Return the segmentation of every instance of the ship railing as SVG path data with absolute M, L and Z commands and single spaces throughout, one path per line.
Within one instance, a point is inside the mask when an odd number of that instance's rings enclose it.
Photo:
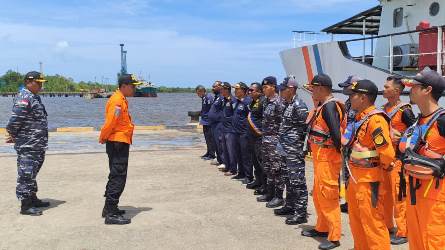
M 361 56 L 361 60 L 364 64 L 366 59 L 385 58 L 389 58 L 389 69 L 388 69 L 391 74 L 394 73 L 394 58 L 412 56 L 437 55 L 436 65 L 436 69 L 439 74 L 443 75 L 443 71 L 444 61 L 443 55 L 445 54 L 444 48 L 444 44 L 445 40 L 443 34 L 445 30 L 445 25 L 441 26 L 424 29 L 394 33 L 383 35 L 374 36 L 354 39 L 344 40 L 338 42 L 348 45 L 346 44 L 353 42 L 363 42 L 363 52 Z M 415 33 L 430 32 L 433 31 L 437 31 L 437 46 L 436 51 L 432 52 L 416 53 L 410 53 L 395 55 L 393 49 L 394 38 L 398 36 L 407 35 Z M 388 37 L 389 41 L 389 50 L 388 55 L 374 56 L 374 40 Z M 366 55 L 366 41 L 371 41 L 371 55 Z

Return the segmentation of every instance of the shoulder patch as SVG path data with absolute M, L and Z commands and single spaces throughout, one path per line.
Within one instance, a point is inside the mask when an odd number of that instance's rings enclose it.
M 383 146 L 387 144 L 387 142 L 384 136 L 383 137 L 383 132 L 382 128 L 378 127 L 380 128 L 378 128 L 372 132 L 372 136 L 374 143 L 377 148 Z

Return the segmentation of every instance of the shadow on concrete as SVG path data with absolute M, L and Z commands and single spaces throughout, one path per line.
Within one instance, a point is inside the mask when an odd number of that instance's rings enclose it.
M 126 212 L 124 216 L 127 218 L 132 219 L 140 213 L 149 211 L 153 209 L 154 208 L 148 207 L 143 207 L 125 206 L 119 206 L 119 209 L 125 210 Z
M 41 211 L 43 211 L 54 208 L 58 207 L 58 206 L 63 204 L 67 202 L 65 201 L 53 199 L 42 199 L 42 201 L 50 202 L 50 206 L 48 207 L 40 208 Z

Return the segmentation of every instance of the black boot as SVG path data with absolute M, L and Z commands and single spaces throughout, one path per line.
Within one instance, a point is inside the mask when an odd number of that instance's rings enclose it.
M 272 200 L 275 194 L 275 190 L 274 186 L 270 184 L 266 184 L 266 193 L 259 197 L 257 197 L 257 201 L 260 202 L 268 202 Z
M 50 206 L 50 202 L 46 202 L 41 200 L 37 198 L 36 194 L 35 193 L 31 195 L 32 204 L 33 206 L 38 208 L 43 207 L 48 207 Z
M 283 194 L 283 190 L 276 189 L 275 191 L 275 195 L 273 199 L 266 204 L 266 207 L 269 208 L 275 208 L 284 205 Z
M 340 242 L 338 241 L 326 241 L 322 243 L 321 243 L 318 248 L 321 250 L 328 250 L 333 249 L 340 246 Z
M 25 199 L 21 201 L 21 209 L 20 214 L 25 215 L 35 216 L 39 216 L 43 214 L 42 211 L 37 208 L 33 206 L 32 201 L 31 199 Z
M 274 209 L 274 214 L 280 216 L 286 215 L 290 215 L 294 214 L 294 209 L 291 207 L 286 205 L 281 208 L 279 209 Z
M 285 220 L 285 224 L 290 225 L 294 225 L 303 224 L 308 222 L 307 219 L 307 214 L 297 214 L 296 212 L 296 214 L 290 217 Z
M 108 215 L 114 214 L 118 215 L 122 215 L 126 213 L 125 210 L 120 210 L 117 206 L 117 205 L 112 204 L 108 204 L 106 203 L 103 209 L 102 213 L 102 217 L 104 218 Z
M 258 188 L 254 191 L 254 195 L 264 195 L 266 193 L 266 189 L 264 187 L 260 187 Z
M 109 224 L 122 225 L 129 224 L 131 223 L 131 219 L 124 218 L 122 215 L 116 214 L 107 214 L 105 218 L 105 224 Z

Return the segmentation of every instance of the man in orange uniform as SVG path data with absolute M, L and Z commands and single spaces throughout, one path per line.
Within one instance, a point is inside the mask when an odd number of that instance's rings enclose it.
M 378 93 L 378 88 L 374 83 L 368 80 L 360 80 L 353 83 L 351 87 L 344 93 L 349 95 L 352 109 L 357 112 L 355 122 L 348 125 L 342 137 L 342 143 L 345 148 L 349 148 L 348 167 L 350 171 L 350 175 L 347 192 L 350 225 L 354 241 L 354 250 L 361 250 L 369 249 L 374 250 L 390 250 L 390 241 L 389 234 L 384 219 L 384 213 L 383 198 L 386 191 L 382 185 L 383 177 L 383 171 L 389 171 L 395 156 L 394 149 L 391 142 L 388 119 L 382 111 L 376 109 L 374 103 Z
M 394 168 L 388 172 L 384 171 L 384 187 L 387 191 L 384 199 L 385 213 L 385 222 L 391 233 L 391 244 L 396 245 L 407 243 L 406 218 L 406 200 L 405 189 L 400 190 L 400 183 L 405 184 L 406 181 L 401 169 L 401 164 L 394 164 Z M 404 85 L 403 85 L 400 77 L 391 76 L 388 77 L 384 86 L 383 97 L 389 101 L 382 107 L 382 109 L 390 119 L 390 124 L 391 130 L 390 134 L 393 146 L 396 152 L 396 162 L 400 157 L 400 153 L 398 150 L 398 146 L 402 135 L 409 126 L 413 125 L 416 119 L 410 104 L 404 103 L 400 100 L 400 96 L 404 89 Z M 397 232 L 395 232 L 394 223 L 394 219 L 397 226 Z
M 124 74 L 119 77 L 118 81 L 119 89 L 111 96 L 106 105 L 105 112 L 105 122 L 101 130 L 99 141 L 102 144 L 106 143 L 106 151 L 108 155 L 110 173 L 108 177 L 105 194 L 106 199 L 102 214 L 102 217 L 105 217 L 105 224 L 129 224 L 132 220 L 122 217 L 125 211 L 118 209 L 119 199 L 124 189 L 126 181 L 128 164 L 129 151 L 129 147 L 132 143 L 132 139 L 134 127 L 129 113 L 128 104 L 126 97 L 134 96 L 135 86 L 141 84 L 133 75 L 128 74 Z
M 407 226 L 409 246 L 410 250 L 434 250 L 445 249 L 445 182 L 443 178 L 445 165 L 445 109 L 439 107 L 438 102 L 445 88 L 445 81 L 443 77 L 436 72 L 429 69 L 425 69 L 404 85 L 411 87 L 410 96 L 411 102 L 417 105 L 421 113 L 418 121 L 414 127 L 409 128 L 402 138 L 400 144 L 399 148 L 404 154 L 402 159 L 404 163 L 404 168 L 409 179 L 409 190 L 407 200 Z M 421 163 L 417 159 L 422 159 Z
M 318 249 L 332 249 L 340 246 L 341 228 L 341 219 L 339 203 L 339 180 L 342 161 L 340 150 L 341 148 L 341 133 L 340 126 L 345 117 L 344 112 L 344 105 L 332 96 L 332 82 L 329 76 L 321 74 L 314 77 L 310 84 L 313 95 L 313 99 L 321 103 L 315 111 L 308 125 L 309 129 L 308 140 L 313 155 L 314 175 L 313 199 L 317 215 L 317 221 L 315 229 L 302 231 L 302 235 L 308 237 L 327 237 L 328 241 L 321 243 Z

